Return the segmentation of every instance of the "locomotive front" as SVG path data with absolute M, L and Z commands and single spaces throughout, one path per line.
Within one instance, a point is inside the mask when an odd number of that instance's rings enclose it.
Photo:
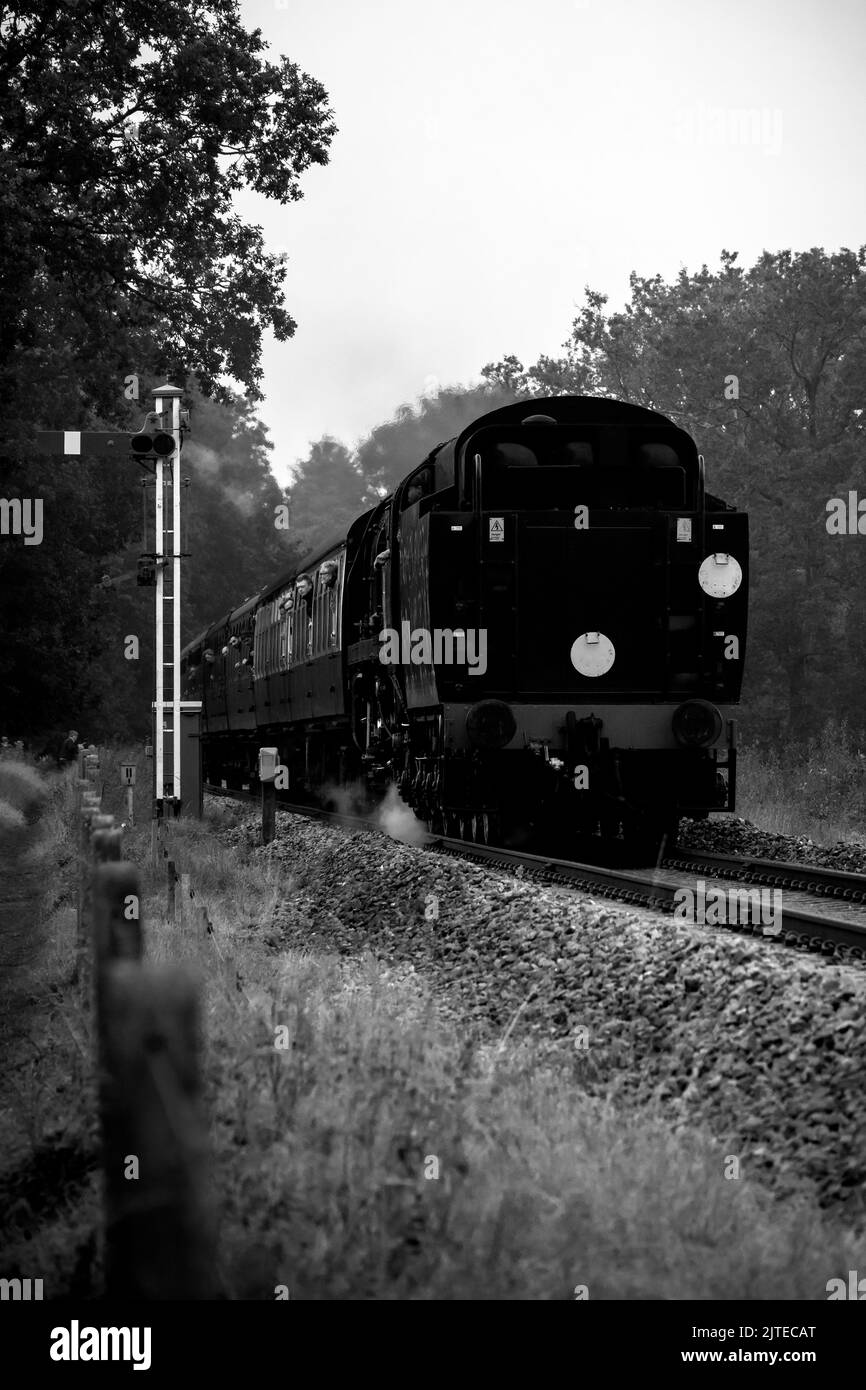
M 690 436 L 658 413 L 602 398 L 560 397 L 505 407 L 476 422 L 453 443 L 454 488 L 436 498 L 403 505 L 399 529 L 401 625 L 406 635 L 430 630 L 430 665 L 404 666 L 414 757 L 400 788 L 424 812 L 462 818 L 489 831 L 492 819 L 518 827 L 644 839 L 672 833 L 680 816 L 701 817 L 734 807 L 736 764 L 734 710 L 741 687 L 747 621 L 748 517 L 705 492 L 703 463 Z M 434 645 L 437 632 L 463 642 L 456 663 Z M 438 727 L 428 719 L 434 704 L 441 714 Z

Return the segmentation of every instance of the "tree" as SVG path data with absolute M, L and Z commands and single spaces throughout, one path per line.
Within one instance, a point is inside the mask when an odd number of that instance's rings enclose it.
M 144 369 L 134 355 L 143 333 L 150 339 L 149 363 L 155 371 L 183 377 L 194 369 L 205 393 L 219 392 L 218 376 L 228 373 L 258 396 L 260 343 L 265 327 L 282 341 L 296 326 L 281 302 L 286 258 L 265 252 L 260 227 L 245 224 L 232 209 L 232 195 L 244 185 L 284 204 L 302 197 L 298 178 L 313 163 L 324 164 L 335 128 L 324 88 L 283 56 L 277 65 L 264 60 L 261 31 L 245 31 L 234 0 L 119 0 L 113 5 L 64 0 L 54 7 L 13 0 L 0 26 L 0 144 L 6 169 L 0 200 L 0 391 L 15 396 L 17 354 L 45 350 L 41 305 L 45 284 L 68 285 L 79 337 L 103 345 L 94 367 L 113 357 L 120 372 Z M 84 409 L 106 412 L 115 403 L 109 385 L 79 354 Z
M 24 465 L 7 460 L 2 472 L 4 497 L 28 497 L 42 507 L 42 543 L 29 545 L 22 536 L 4 536 L 0 544 L 0 626 L 4 639 L 0 646 L 0 726 L 11 735 L 22 737 L 72 722 L 84 733 L 79 715 L 87 701 L 87 693 L 105 651 L 105 634 L 100 627 L 103 605 L 98 585 L 105 552 L 121 546 L 137 514 L 137 478 L 134 464 L 45 459 L 36 485 Z
M 222 452 L 216 478 L 201 453 L 200 511 L 192 526 L 206 570 L 191 576 L 191 618 L 202 623 L 267 577 L 258 570 L 288 562 L 273 525 L 276 486 L 267 469 L 267 444 L 248 402 L 259 398 L 261 339 L 266 328 L 283 340 L 296 328 L 282 301 L 285 259 L 265 252 L 260 227 L 245 224 L 232 208 L 232 195 L 244 185 L 285 204 L 301 197 L 300 177 L 311 164 L 324 164 L 335 128 L 323 87 L 284 57 L 268 63 L 261 33 L 242 28 L 235 0 L 116 0 L 60 0 L 54 8 L 13 0 L 0 20 L 0 144 L 5 172 L 0 187 L 0 397 L 4 496 L 43 502 L 45 538 L 38 547 L 4 536 L 0 545 L 0 722 L 19 733 L 90 716 L 118 734 L 141 693 L 117 646 L 133 617 L 146 634 L 147 593 L 100 583 L 100 575 L 127 573 L 136 547 L 140 473 L 133 462 L 49 461 L 29 449 L 39 428 L 139 428 L 149 387 L 170 377 L 200 406 L 195 440 Z M 230 374 L 247 389 L 246 405 L 220 377 Z M 207 415 L 203 395 L 222 403 L 223 414 Z M 137 400 L 124 387 L 133 376 L 141 387 Z
M 308 555 L 345 535 L 349 524 L 374 503 L 375 497 L 347 447 L 331 437 L 325 437 L 312 445 L 309 455 L 296 469 L 291 486 L 290 518 L 291 534 L 296 540 L 303 555 Z
M 477 387 L 453 386 L 441 389 L 434 395 L 423 396 L 416 408 L 404 403 L 391 420 L 379 424 L 357 447 L 357 462 L 370 490 L 382 494 L 392 491 L 398 482 L 422 462 L 435 446 L 457 435 L 476 418 L 515 399 L 510 385 L 483 383 Z
M 191 553 L 187 563 L 184 632 L 185 641 L 299 562 L 300 548 L 291 532 L 280 525 L 285 498 L 270 470 L 268 455 L 273 446 L 249 401 L 235 394 L 224 403 L 201 399 L 193 412 L 194 430 L 182 453 L 184 472 L 191 475 L 191 487 L 186 504 L 188 515 L 186 547 Z

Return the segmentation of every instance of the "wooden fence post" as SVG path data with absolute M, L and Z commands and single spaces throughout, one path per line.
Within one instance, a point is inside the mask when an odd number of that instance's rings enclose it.
M 93 874 L 95 864 L 104 858 L 119 858 L 120 849 L 119 832 L 114 830 L 114 817 L 97 812 L 90 815 L 85 830 L 85 841 L 83 858 L 80 927 L 77 943 L 77 957 L 75 975 L 76 982 L 80 984 L 85 1005 L 89 1004 L 91 989 L 91 949 L 93 901 Z
M 175 863 L 173 859 L 168 859 L 166 867 L 167 883 L 167 913 L 170 921 L 174 922 L 176 914 L 176 890 L 177 876 L 175 868 Z
M 274 780 L 261 780 L 262 839 L 262 845 L 272 843 L 275 837 L 276 815 L 276 785 Z
M 72 977 L 72 983 L 77 985 L 82 975 L 84 958 L 87 950 L 88 930 L 87 914 L 90 871 L 90 841 L 91 827 L 98 813 L 98 803 L 91 789 L 83 792 L 77 828 L 77 887 L 75 952 Z
M 101 1080 L 104 1071 L 105 981 L 112 962 L 119 960 L 141 960 L 143 948 L 139 878 L 136 866 L 129 862 L 120 861 L 119 857 L 115 860 L 99 862 L 94 871 L 93 887 L 92 940 L 91 944 L 94 974 L 94 994 L 96 1007 L 98 1048 L 98 1067 Z
M 107 826 L 99 825 L 94 828 L 91 837 L 92 841 L 94 862 L 99 863 L 118 861 L 121 855 L 122 830 L 113 824 Z M 107 819 L 113 821 L 113 818 L 100 816 L 94 819 L 101 821 Z
M 122 959 L 140 959 L 142 954 L 142 932 L 138 870 L 134 864 L 120 860 L 98 864 L 94 873 L 93 944 L 98 973 L 104 975 L 111 961 Z
M 206 1196 L 206 1140 L 201 1116 L 198 1053 L 198 1012 L 195 986 L 186 972 L 176 967 L 121 961 L 109 965 L 103 982 L 104 1026 L 103 1150 L 105 1169 L 106 1229 L 106 1296 L 129 1299 L 189 1300 L 213 1297 L 216 1291 L 212 1228 Z

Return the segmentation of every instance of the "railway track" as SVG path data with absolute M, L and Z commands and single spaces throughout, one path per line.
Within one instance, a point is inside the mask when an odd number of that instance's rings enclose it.
M 841 960 L 866 960 L 866 907 L 859 913 L 857 905 L 866 904 L 866 876 L 815 866 L 678 849 L 657 868 L 632 869 L 604 867 L 426 833 L 415 842 L 424 849 L 509 869 L 524 877 L 575 888 L 632 905 L 673 914 L 683 910 L 684 892 L 698 900 L 734 880 L 740 887 L 725 899 L 736 909 L 736 920 L 707 920 L 702 924 L 743 932 Z M 382 827 L 373 820 L 279 800 L 277 808 L 351 829 L 381 832 Z M 229 799 L 257 802 L 257 793 L 205 785 L 206 792 Z M 761 890 L 780 893 L 771 923 L 760 909 L 768 899 L 754 898 Z M 840 900 L 835 916 L 828 908 L 830 898 Z

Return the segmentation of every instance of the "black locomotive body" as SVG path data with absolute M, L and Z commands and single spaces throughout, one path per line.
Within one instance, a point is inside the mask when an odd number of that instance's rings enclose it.
M 392 782 L 422 820 L 469 838 L 506 838 L 542 828 L 568 835 L 641 836 L 671 830 L 680 818 L 734 807 L 736 758 L 732 707 L 739 699 L 746 637 L 748 578 L 748 517 L 705 492 L 703 463 L 690 436 L 657 412 L 607 399 L 563 396 L 508 405 L 483 417 L 433 452 L 374 508 L 355 521 L 344 539 L 257 595 L 202 634 L 183 652 L 185 698 L 202 698 L 205 778 L 233 785 L 255 781 L 259 745 L 276 745 L 294 793 L 315 796 L 331 786 L 362 782 L 379 790 Z

